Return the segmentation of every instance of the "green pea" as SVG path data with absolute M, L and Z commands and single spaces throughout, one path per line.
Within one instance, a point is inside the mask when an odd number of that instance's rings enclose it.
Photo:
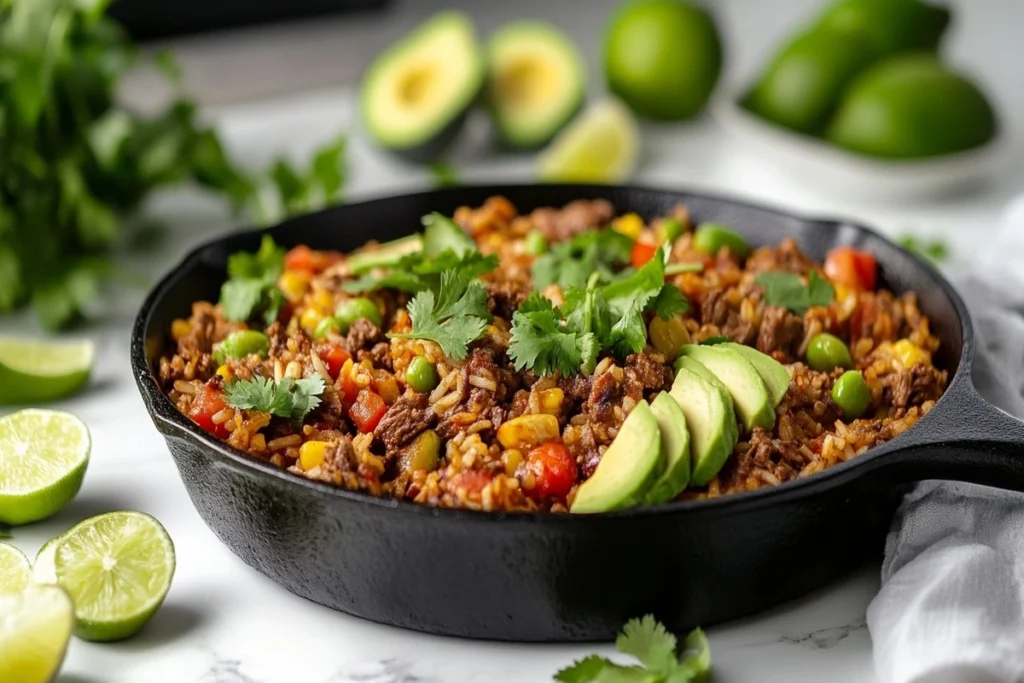
M 317 324 L 313 334 L 314 339 L 320 339 L 333 329 L 340 329 L 341 326 L 339 322 L 335 317 L 330 316 L 326 316 Z
M 832 334 L 820 333 L 811 338 L 806 353 L 806 359 L 809 366 L 813 369 L 819 371 L 830 371 L 837 367 L 848 369 L 854 365 L 848 346 L 840 339 Z
M 864 414 L 871 401 L 871 392 L 860 371 L 850 370 L 841 375 L 832 388 L 832 397 L 836 404 L 842 409 L 844 418 L 848 420 L 854 420 Z
M 533 255 L 541 255 L 547 252 L 548 248 L 548 242 L 545 236 L 538 231 L 532 231 L 526 235 L 524 246 L 526 252 Z
M 439 379 L 435 366 L 425 358 L 421 356 L 417 356 L 409 364 L 406 374 L 406 382 L 413 390 L 423 393 L 431 391 L 437 386 Z
M 335 312 L 336 321 L 342 333 L 346 332 L 353 322 L 364 317 L 378 327 L 382 324 L 381 314 L 376 304 L 371 300 L 365 297 L 360 297 L 341 302 Z
M 745 239 L 740 235 L 728 227 L 715 223 L 703 223 L 695 232 L 693 242 L 694 248 L 711 256 L 717 255 L 722 247 L 727 247 L 732 254 L 739 258 L 744 258 L 750 253 L 750 248 Z
M 681 236 L 685 230 L 683 225 L 678 219 L 672 218 L 664 218 L 659 225 L 659 241 L 664 242 L 664 241 L 673 242 Z
M 213 352 L 214 359 L 219 363 L 223 363 L 230 358 L 243 358 L 251 354 L 266 355 L 269 350 L 269 339 L 264 333 L 253 330 L 242 330 L 233 332 L 227 336 L 224 340 Z

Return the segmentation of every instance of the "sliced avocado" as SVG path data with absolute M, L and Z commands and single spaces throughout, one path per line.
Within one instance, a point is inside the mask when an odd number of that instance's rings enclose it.
M 435 212 L 423 217 L 422 221 L 425 227 L 423 238 L 423 247 L 427 257 L 434 257 L 447 249 L 451 249 L 458 255 L 477 250 L 476 243 L 451 218 Z
M 585 100 L 586 74 L 582 57 L 573 41 L 557 27 L 544 21 L 524 20 L 507 24 L 492 36 L 488 50 L 489 71 L 487 87 L 488 107 L 499 137 L 504 144 L 516 148 L 534 148 L 546 144 L 573 118 Z
M 731 411 L 720 393 L 713 385 L 685 367 L 679 367 L 670 395 L 679 403 L 685 417 L 691 438 L 691 485 L 704 486 L 719 472 L 731 453 L 735 442 L 730 436 L 729 423 L 735 431 L 735 414 Z
M 676 362 L 675 368 L 678 373 L 679 368 L 685 368 L 695 374 L 716 389 L 720 395 L 733 419 L 728 421 L 726 425 L 726 435 L 729 441 L 730 451 L 738 440 L 739 434 L 738 424 L 735 418 L 735 409 L 731 394 L 728 389 L 714 374 L 698 361 L 682 355 Z
M 381 146 L 415 160 L 430 160 L 439 155 L 458 133 L 468 111 L 481 92 L 485 77 L 485 64 L 472 21 L 464 12 L 441 11 L 375 58 L 367 70 L 361 86 L 360 101 L 363 123 L 371 138 Z
M 378 267 L 387 267 L 395 265 L 401 258 L 409 254 L 419 251 L 423 248 L 423 241 L 419 234 L 414 234 L 371 247 L 365 247 L 349 255 L 347 262 L 352 273 L 358 275 Z
M 728 342 L 720 345 L 724 348 L 732 349 L 748 360 L 759 374 L 766 385 L 773 403 L 776 406 L 781 402 L 787 392 L 791 382 L 791 378 L 787 369 L 780 363 L 773 358 L 751 347 L 733 342 Z
M 586 513 L 601 512 L 630 507 L 643 501 L 647 492 L 664 470 L 661 448 L 661 437 L 658 423 L 649 405 L 644 401 L 640 401 L 622 424 L 618 434 L 605 452 L 595 472 L 578 489 L 569 511 L 573 513 Z
M 774 425 L 775 419 L 774 405 L 763 380 L 751 363 L 734 350 L 712 346 L 687 345 L 682 348 L 682 353 L 697 360 L 715 374 L 728 389 L 733 399 L 737 414 L 747 433 L 758 427 L 769 429 Z
M 652 401 L 651 408 L 661 432 L 661 446 L 663 459 L 667 465 L 665 471 L 648 491 L 645 499 L 648 504 L 659 504 L 673 500 L 678 494 L 684 490 L 689 482 L 691 465 L 690 438 L 684 415 L 677 401 L 670 394 L 662 392 Z

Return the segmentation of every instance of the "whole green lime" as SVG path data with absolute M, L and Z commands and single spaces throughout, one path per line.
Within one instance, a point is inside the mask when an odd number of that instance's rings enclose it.
M 828 7 L 820 17 L 816 28 L 860 34 L 869 39 L 882 54 L 916 50 L 935 50 L 950 22 L 951 14 L 947 8 L 926 3 L 919 0 L 839 0 Z
M 744 101 L 745 106 L 762 117 L 781 125 L 801 132 L 812 133 L 820 131 L 827 122 L 845 89 L 857 74 L 871 64 L 879 55 L 873 45 L 858 33 L 845 33 L 828 30 L 815 30 L 799 36 L 783 48 L 775 57 Z
M 620 6 L 613 16 L 607 30 L 604 48 L 604 72 L 609 89 L 641 116 L 661 120 L 674 120 L 692 117 L 704 107 L 718 80 L 722 65 L 722 47 L 719 33 L 712 17 L 705 9 L 684 0 L 633 0 Z
M 889 158 L 929 157 L 963 151 L 983 144 L 991 139 L 998 129 L 995 112 L 983 93 L 967 78 L 947 68 L 931 53 L 916 54 L 910 53 L 883 59 L 862 73 L 847 90 L 827 131 L 827 137 L 838 145 L 866 155 Z

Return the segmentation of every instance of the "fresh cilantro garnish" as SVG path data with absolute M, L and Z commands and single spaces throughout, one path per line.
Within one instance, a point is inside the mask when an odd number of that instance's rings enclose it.
M 937 239 L 926 241 L 918 238 L 912 235 L 906 235 L 899 239 L 900 246 L 909 251 L 927 260 L 936 265 L 943 263 L 949 258 L 949 247 L 944 241 Z
M 429 164 L 427 167 L 434 179 L 436 186 L 442 188 L 451 187 L 455 187 L 461 184 L 457 171 L 452 163 L 444 161 L 436 161 Z
M 584 287 L 592 273 L 599 272 L 605 280 L 610 279 L 615 269 L 629 262 L 633 242 L 629 237 L 610 229 L 582 232 L 570 240 L 553 245 L 549 252 L 540 256 L 533 262 L 532 273 L 535 288 L 539 290 L 551 284 L 558 284 L 564 289 L 571 287 Z
M 688 303 L 675 286 L 664 282 L 666 247 L 659 247 L 653 257 L 642 267 L 627 277 L 603 287 L 602 293 L 607 303 L 613 323 L 608 338 L 602 340 L 606 346 L 611 346 L 621 355 L 641 352 L 646 344 L 647 332 L 643 317 L 644 311 L 651 307 L 661 317 L 668 318 L 676 313 L 688 311 Z
M 284 250 L 278 247 L 269 235 L 264 235 L 259 250 L 254 254 L 243 252 L 232 254 L 229 258 L 227 267 L 229 278 L 222 286 L 220 301 L 225 317 L 232 322 L 246 321 L 262 310 L 267 325 L 277 319 L 280 308 L 284 302 L 284 295 L 275 285 L 283 270 Z
M 417 294 L 407 306 L 412 322 L 412 331 L 408 333 L 388 334 L 392 338 L 426 339 L 436 342 L 447 356 L 454 360 L 460 360 L 466 357 L 469 344 L 480 337 L 491 318 L 487 304 L 487 295 L 480 283 L 473 280 L 477 276 L 473 271 L 447 270 L 440 275 L 440 284 L 437 295 L 433 289 L 426 289 Z
M 698 628 L 691 632 L 684 642 L 681 652 L 677 651 L 677 638 L 651 616 L 647 615 L 641 619 L 634 619 L 627 623 L 616 641 L 616 647 L 621 653 L 634 656 L 641 665 L 623 666 L 603 657 L 591 655 L 556 673 L 554 679 L 562 683 L 687 683 L 702 679 L 710 673 L 711 661 L 710 648 L 703 632 Z
M 320 397 L 326 386 L 323 379 L 318 375 L 312 376 L 297 380 L 286 378 L 277 381 L 259 376 L 248 380 L 239 380 L 225 385 L 225 399 L 227 404 L 236 408 L 261 411 L 277 416 L 302 421 L 308 413 L 317 407 L 321 401 Z
M 562 325 L 560 312 L 548 300 L 534 291 L 513 315 L 510 344 L 508 353 L 518 371 L 530 367 L 538 375 L 551 374 L 557 371 L 564 376 L 576 374 L 583 368 L 593 369 L 600 346 L 595 334 L 585 329 L 587 304 L 582 299 L 577 310 L 581 313 L 571 328 Z
M 684 313 L 689 310 L 689 302 L 678 288 L 670 284 L 662 285 L 661 290 L 648 307 L 655 312 L 657 316 L 667 320 L 678 313 Z
M 716 345 L 729 342 L 733 340 L 729 337 L 725 336 L 712 336 L 700 342 L 700 345 Z
M 765 288 L 765 301 L 770 305 L 783 307 L 798 315 L 802 315 L 809 308 L 816 306 L 828 306 L 835 298 L 835 288 L 815 271 L 811 270 L 807 285 L 804 285 L 802 278 L 795 274 L 780 272 L 770 272 L 762 273 L 755 279 L 755 283 Z

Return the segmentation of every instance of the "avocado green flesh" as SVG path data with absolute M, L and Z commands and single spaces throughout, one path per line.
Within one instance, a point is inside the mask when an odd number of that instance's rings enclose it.
M 401 258 L 411 253 L 417 252 L 423 248 L 423 241 L 419 235 L 411 235 L 384 243 L 375 248 L 361 250 L 350 255 L 347 262 L 351 272 L 355 274 L 360 274 L 377 267 L 387 267 L 395 265 Z
M 360 98 L 363 122 L 371 138 L 383 147 L 426 158 L 422 150 L 438 151 L 436 141 L 453 137 L 460 122 L 482 89 L 485 76 L 484 60 L 477 42 L 472 21 L 463 12 L 441 11 L 376 58 L 368 69 L 361 87 Z
M 774 404 L 771 400 L 764 382 L 751 363 L 735 351 L 711 346 L 685 345 L 682 350 L 683 354 L 700 362 L 726 386 L 731 394 L 736 411 L 747 432 L 759 427 L 769 430 L 774 425 L 775 417 Z
M 649 504 L 658 504 L 671 501 L 684 490 L 689 482 L 691 465 L 690 438 L 684 415 L 677 401 L 669 393 L 661 393 L 651 402 L 651 409 L 657 421 L 661 434 L 662 457 L 665 463 L 665 471 L 658 479 L 647 493 L 645 501 Z
M 488 107 L 499 136 L 506 145 L 517 148 L 533 148 L 547 143 L 566 125 L 579 110 L 584 100 L 586 85 L 586 73 L 580 53 L 571 40 L 556 27 L 545 22 L 525 20 L 506 25 L 493 36 L 489 45 L 489 71 L 487 89 Z
M 773 358 L 751 347 L 733 342 L 729 342 L 720 345 L 724 348 L 732 349 L 744 357 L 755 369 L 759 373 L 769 392 L 773 405 L 777 406 L 781 402 L 788 390 L 791 382 L 791 378 L 787 369 L 780 363 Z
M 711 384 L 685 367 L 679 367 L 670 394 L 678 403 L 685 417 L 690 436 L 691 458 L 691 485 L 704 486 L 718 473 L 729 457 L 735 444 L 735 439 L 731 437 L 729 425 L 735 430 L 735 416 L 717 389 Z
M 711 372 L 702 364 L 694 359 L 683 356 L 676 361 L 675 369 L 684 368 L 695 374 L 713 387 L 720 395 L 733 419 L 729 420 L 726 425 L 726 434 L 730 444 L 730 450 L 738 440 L 739 434 L 738 426 L 735 416 L 735 407 L 730 393 L 727 387 Z
M 662 473 L 664 468 L 661 449 L 661 437 L 658 423 L 650 407 L 645 401 L 641 401 L 626 418 L 613 442 L 604 453 L 597 468 L 588 480 L 579 487 L 570 508 L 571 513 L 594 513 L 626 508 L 642 502 L 651 486 Z
M 423 238 L 423 249 L 428 257 L 435 257 L 445 250 L 450 249 L 459 255 L 476 250 L 476 243 L 452 219 L 437 213 L 433 213 L 424 218 L 425 228 Z

